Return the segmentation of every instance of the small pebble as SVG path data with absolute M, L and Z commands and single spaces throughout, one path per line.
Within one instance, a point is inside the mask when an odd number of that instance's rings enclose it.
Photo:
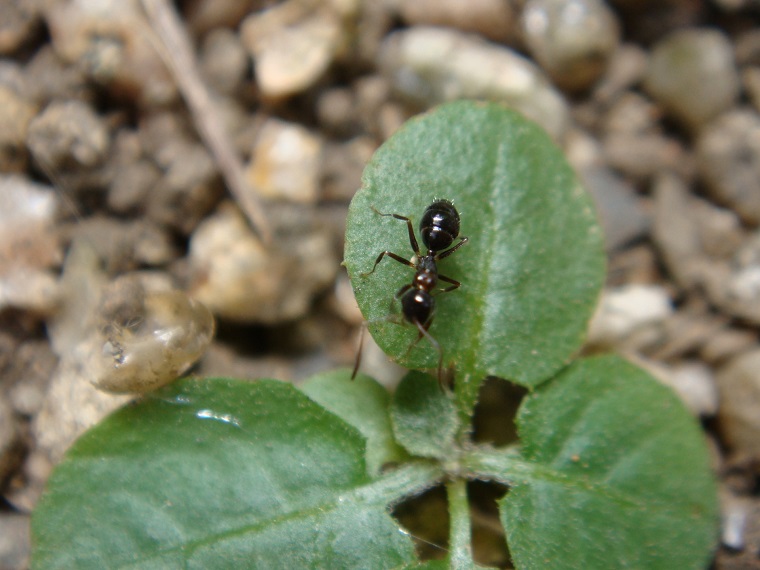
M 204 39 L 199 60 L 200 68 L 207 83 L 216 93 L 232 94 L 241 86 L 249 65 L 247 55 L 238 35 L 229 29 L 219 28 L 210 32 Z
M 416 104 L 426 108 L 438 103 L 461 99 L 483 99 L 502 102 L 515 108 L 542 126 L 555 139 L 561 138 L 568 124 L 568 108 L 563 98 L 552 86 L 540 70 L 528 60 L 506 47 L 486 42 L 477 37 L 453 30 L 419 26 L 390 34 L 383 44 L 380 54 L 380 65 L 398 93 Z
M 709 367 L 699 362 L 694 361 L 683 363 L 670 369 L 665 382 L 673 388 L 694 415 L 700 417 L 711 417 L 715 415 L 718 409 L 718 394 L 714 374 Z
M 528 0 L 523 9 L 521 20 L 523 36 L 530 52 L 557 85 L 570 91 L 582 91 L 588 89 L 606 70 L 608 63 L 618 46 L 620 38 L 619 24 L 613 11 L 601 0 Z
M 77 167 L 93 167 L 102 163 L 106 158 L 110 142 L 108 129 L 104 121 L 89 104 L 77 100 L 53 102 L 31 121 L 28 131 L 27 146 L 37 161 L 47 168 L 58 170 Z
M 90 374 L 94 387 L 113 394 L 144 393 L 152 391 L 171 382 L 179 377 L 203 355 L 214 336 L 215 324 L 213 316 L 203 304 L 190 298 L 181 291 L 146 291 L 137 310 L 125 320 L 125 324 L 112 323 L 106 328 L 105 341 L 89 364 L 93 370 Z
M 738 497 L 732 495 L 724 492 L 721 496 L 722 523 L 721 528 L 721 543 L 724 547 L 736 552 L 741 552 L 745 547 L 745 536 L 747 521 L 749 514 L 749 505 Z
M 417 0 L 409 2 L 398 2 L 398 9 L 403 20 L 411 26 L 426 25 L 454 28 L 462 31 L 476 33 L 495 41 L 506 42 L 513 34 L 514 9 L 510 3 L 502 0 L 470 0 L 466 3 L 459 0 Z
M 141 106 L 165 105 L 175 100 L 177 96 L 176 83 L 157 51 L 158 45 L 154 31 L 146 19 L 138 0 L 100 0 L 96 2 L 79 1 L 71 2 L 54 2 L 45 7 L 45 19 L 55 51 L 65 61 L 75 66 L 94 82 L 106 86 L 117 95 L 129 94 Z
M 128 221 L 102 216 L 91 216 L 72 225 L 67 233 L 71 239 L 82 240 L 90 244 L 99 257 L 105 261 L 105 269 L 112 274 L 134 270 L 143 266 L 159 266 L 167 264 L 176 257 L 172 236 L 162 227 L 145 218 Z
M 59 205 L 58 197 L 53 189 L 30 181 L 20 176 L 13 175 L 5 176 L 0 175 L 0 194 L 3 206 L 0 210 L 0 308 L 12 307 L 21 308 L 40 314 L 47 314 L 54 308 L 57 296 L 56 278 L 50 269 L 62 260 L 61 246 L 53 228 L 56 211 Z
M 760 350 L 755 349 L 733 359 L 717 372 L 717 381 L 720 397 L 720 406 L 718 415 L 720 431 L 724 441 L 733 454 L 739 457 L 752 458 L 760 458 Z
M 37 112 L 37 107 L 24 96 L 6 85 L 0 84 L 0 172 L 21 172 L 27 165 L 25 147 L 28 129 L 30 123 Z
M 313 85 L 327 70 L 339 50 L 344 32 L 343 20 L 355 10 L 354 2 L 324 2 L 315 10 L 310 12 L 291 1 L 276 5 L 266 10 L 252 13 L 241 25 L 242 42 L 253 58 L 257 85 L 265 98 L 281 99 L 305 90 Z
M 604 74 L 594 88 L 593 96 L 595 100 L 604 103 L 611 101 L 623 92 L 639 84 L 645 74 L 648 63 L 648 53 L 642 48 L 634 44 L 622 44 L 612 55 Z
M 222 28 L 236 29 L 244 17 L 253 11 L 263 9 L 260 0 L 196 0 L 183 7 L 183 13 L 189 28 L 195 35 L 200 36 L 211 30 Z
M 731 111 L 723 115 L 705 127 L 700 134 L 697 146 L 698 162 L 701 174 L 711 195 L 717 202 L 730 206 L 747 222 L 753 225 L 760 225 L 760 112 L 745 108 Z
M 11 2 L 4 3 L 2 16 L 0 20 L 0 54 L 9 55 L 22 47 L 25 42 L 34 37 L 35 28 L 39 26 L 42 6 L 44 4 L 34 0 L 15 0 Z
M 739 94 L 740 84 L 731 44 L 728 38 L 720 31 L 705 29 L 686 29 L 673 32 L 655 46 L 652 53 L 645 83 L 647 90 L 665 109 L 690 127 L 697 128 L 733 105 Z
M 252 158 L 245 171 L 252 188 L 256 188 L 260 196 L 274 200 L 281 200 L 305 204 L 314 204 L 318 201 L 320 163 L 322 148 L 321 139 L 302 126 L 270 118 L 261 127 L 255 147 L 252 152 Z
M 238 210 L 231 203 L 225 203 L 216 213 L 205 220 L 191 236 L 189 257 L 196 284 L 191 289 L 192 294 L 221 318 L 239 322 L 273 324 L 302 317 L 308 310 L 315 295 L 323 291 L 333 282 L 339 262 L 332 248 L 331 240 L 324 230 L 319 230 L 302 209 L 285 210 L 269 207 L 270 220 L 276 228 L 276 237 L 268 248 L 254 234 Z
M 579 174 L 586 188 L 591 194 L 594 199 L 604 232 L 606 247 L 607 251 L 614 251 L 631 242 L 645 235 L 649 227 L 650 217 L 640 198 L 632 186 L 610 169 L 601 166 L 578 170 Z
M 147 216 L 157 224 L 171 227 L 188 236 L 214 206 L 222 194 L 223 190 L 216 165 L 204 146 L 179 139 L 164 149 L 164 154 L 155 158 L 159 160 L 163 159 L 163 174 L 149 194 L 146 209 Z
M 595 345 L 609 347 L 629 346 L 629 342 L 634 335 L 647 341 L 653 336 L 661 336 L 661 330 L 665 321 L 673 312 L 671 300 L 662 286 L 630 284 L 616 289 L 606 289 L 591 322 L 588 335 L 588 343 Z

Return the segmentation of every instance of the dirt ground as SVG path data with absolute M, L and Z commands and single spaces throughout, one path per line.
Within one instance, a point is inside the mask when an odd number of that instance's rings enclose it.
M 193 373 L 297 381 L 331 367 L 353 365 L 360 317 L 341 261 L 346 210 L 372 152 L 408 118 L 441 102 L 462 98 L 500 100 L 541 124 L 561 146 L 595 200 L 606 233 L 609 267 L 607 287 L 589 333 L 588 349 L 620 351 L 675 389 L 705 428 L 720 485 L 723 514 L 722 543 L 713 567 L 721 570 L 760 568 L 760 185 L 760 4 L 757 0 L 311 0 L 185 0 L 173 4 L 162 0 L 0 0 L 0 568 L 25 568 L 29 560 L 29 517 L 52 467 L 79 433 L 132 397 L 97 391 L 88 380 L 126 392 L 159 383 L 206 350 L 211 332 L 203 310 L 161 292 L 178 288 L 206 305 L 217 319 L 216 335 Z M 162 373 L 145 373 L 141 385 L 113 375 L 103 363 L 103 337 L 116 334 L 140 359 L 139 324 L 162 318 L 166 303 L 176 303 L 182 354 Z M 390 387 L 402 372 L 374 346 L 365 347 L 364 366 Z M 499 397 L 490 386 L 482 398 Z

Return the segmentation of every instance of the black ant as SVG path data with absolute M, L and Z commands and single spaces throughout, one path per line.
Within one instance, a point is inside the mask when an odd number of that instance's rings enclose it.
M 438 382 L 443 387 L 442 376 L 443 353 L 440 345 L 428 331 L 434 317 L 435 300 L 432 294 L 439 280 L 447 282 L 450 286 L 440 290 L 441 293 L 453 291 L 461 286 L 460 282 L 438 273 L 437 262 L 451 255 L 468 241 L 468 237 L 461 237 L 459 242 L 451 248 L 460 231 L 460 216 L 452 202 L 445 199 L 438 199 L 427 207 L 420 221 L 419 229 L 422 241 L 427 251 L 425 255 L 421 253 L 410 218 L 394 213 L 383 213 L 372 207 L 373 211 L 379 215 L 392 217 L 406 222 L 411 247 L 415 254 L 414 260 L 410 261 L 388 250 L 381 252 L 375 261 L 372 270 L 360 276 L 366 277 L 374 272 L 378 264 L 387 256 L 403 264 L 413 268 L 416 272 L 411 283 L 402 286 L 395 295 L 394 300 L 401 300 L 402 314 L 405 320 L 416 326 L 419 332 L 417 339 L 409 347 L 407 353 L 425 336 L 438 353 Z M 360 348 L 351 379 L 355 378 L 360 362 L 361 352 Z

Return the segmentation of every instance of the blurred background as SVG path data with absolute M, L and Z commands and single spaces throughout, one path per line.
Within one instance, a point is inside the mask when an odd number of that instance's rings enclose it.
M 590 330 L 587 351 L 620 351 L 675 389 L 702 424 L 712 448 L 724 515 L 721 547 L 714 569 L 760 569 L 760 232 L 760 0 L 287 0 L 280 2 L 244 0 L 0 0 L 0 568 L 25 568 L 29 561 L 28 519 L 52 467 L 79 433 L 134 396 L 100 392 L 90 383 L 113 379 L 101 350 L 114 328 L 127 331 L 127 350 L 158 309 L 144 299 L 175 288 L 206 305 L 216 317 L 216 338 L 191 373 L 298 381 L 331 367 L 353 366 L 361 317 L 341 263 L 346 210 L 372 152 L 410 117 L 444 101 L 465 98 L 500 101 L 539 123 L 563 149 L 596 201 L 609 255 L 608 283 Z M 489 383 L 483 393 L 478 430 L 514 410 L 514 393 Z M 362 369 L 391 387 L 402 372 L 367 341 Z M 195 312 L 179 313 L 180 344 L 195 347 L 208 332 Z

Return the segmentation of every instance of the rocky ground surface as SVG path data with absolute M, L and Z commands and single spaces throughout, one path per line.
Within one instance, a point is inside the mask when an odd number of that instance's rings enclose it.
M 563 148 L 597 202 L 610 256 L 607 287 L 589 335 L 589 348 L 622 351 L 675 389 L 702 423 L 712 447 L 724 514 L 722 544 L 713 567 L 721 569 L 760 568 L 760 179 L 760 2 L 756 0 L 306 0 L 184 0 L 178 15 L 161 0 L 5 0 L 0 7 L 0 524 L 0 569 L 27 565 L 29 516 L 53 465 L 76 436 L 129 398 L 98 391 L 88 381 L 125 391 L 152 387 L 204 349 L 210 334 L 207 316 L 187 301 L 161 292 L 178 288 L 203 302 L 217 318 L 217 337 L 195 370 L 198 374 L 298 380 L 329 367 L 352 365 L 360 317 L 341 263 L 346 207 L 374 150 L 408 118 L 440 102 L 464 97 L 505 102 L 541 124 Z M 177 356 L 159 373 L 139 367 L 156 355 L 142 344 L 134 320 L 166 319 L 166 306 L 175 307 Z M 136 358 L 138 387 L 108 371 L 101 352 L 104 330 L 112 330 Z M 366 347 L 365 366 L 390 384 L 399 374 L 375 348 Z

